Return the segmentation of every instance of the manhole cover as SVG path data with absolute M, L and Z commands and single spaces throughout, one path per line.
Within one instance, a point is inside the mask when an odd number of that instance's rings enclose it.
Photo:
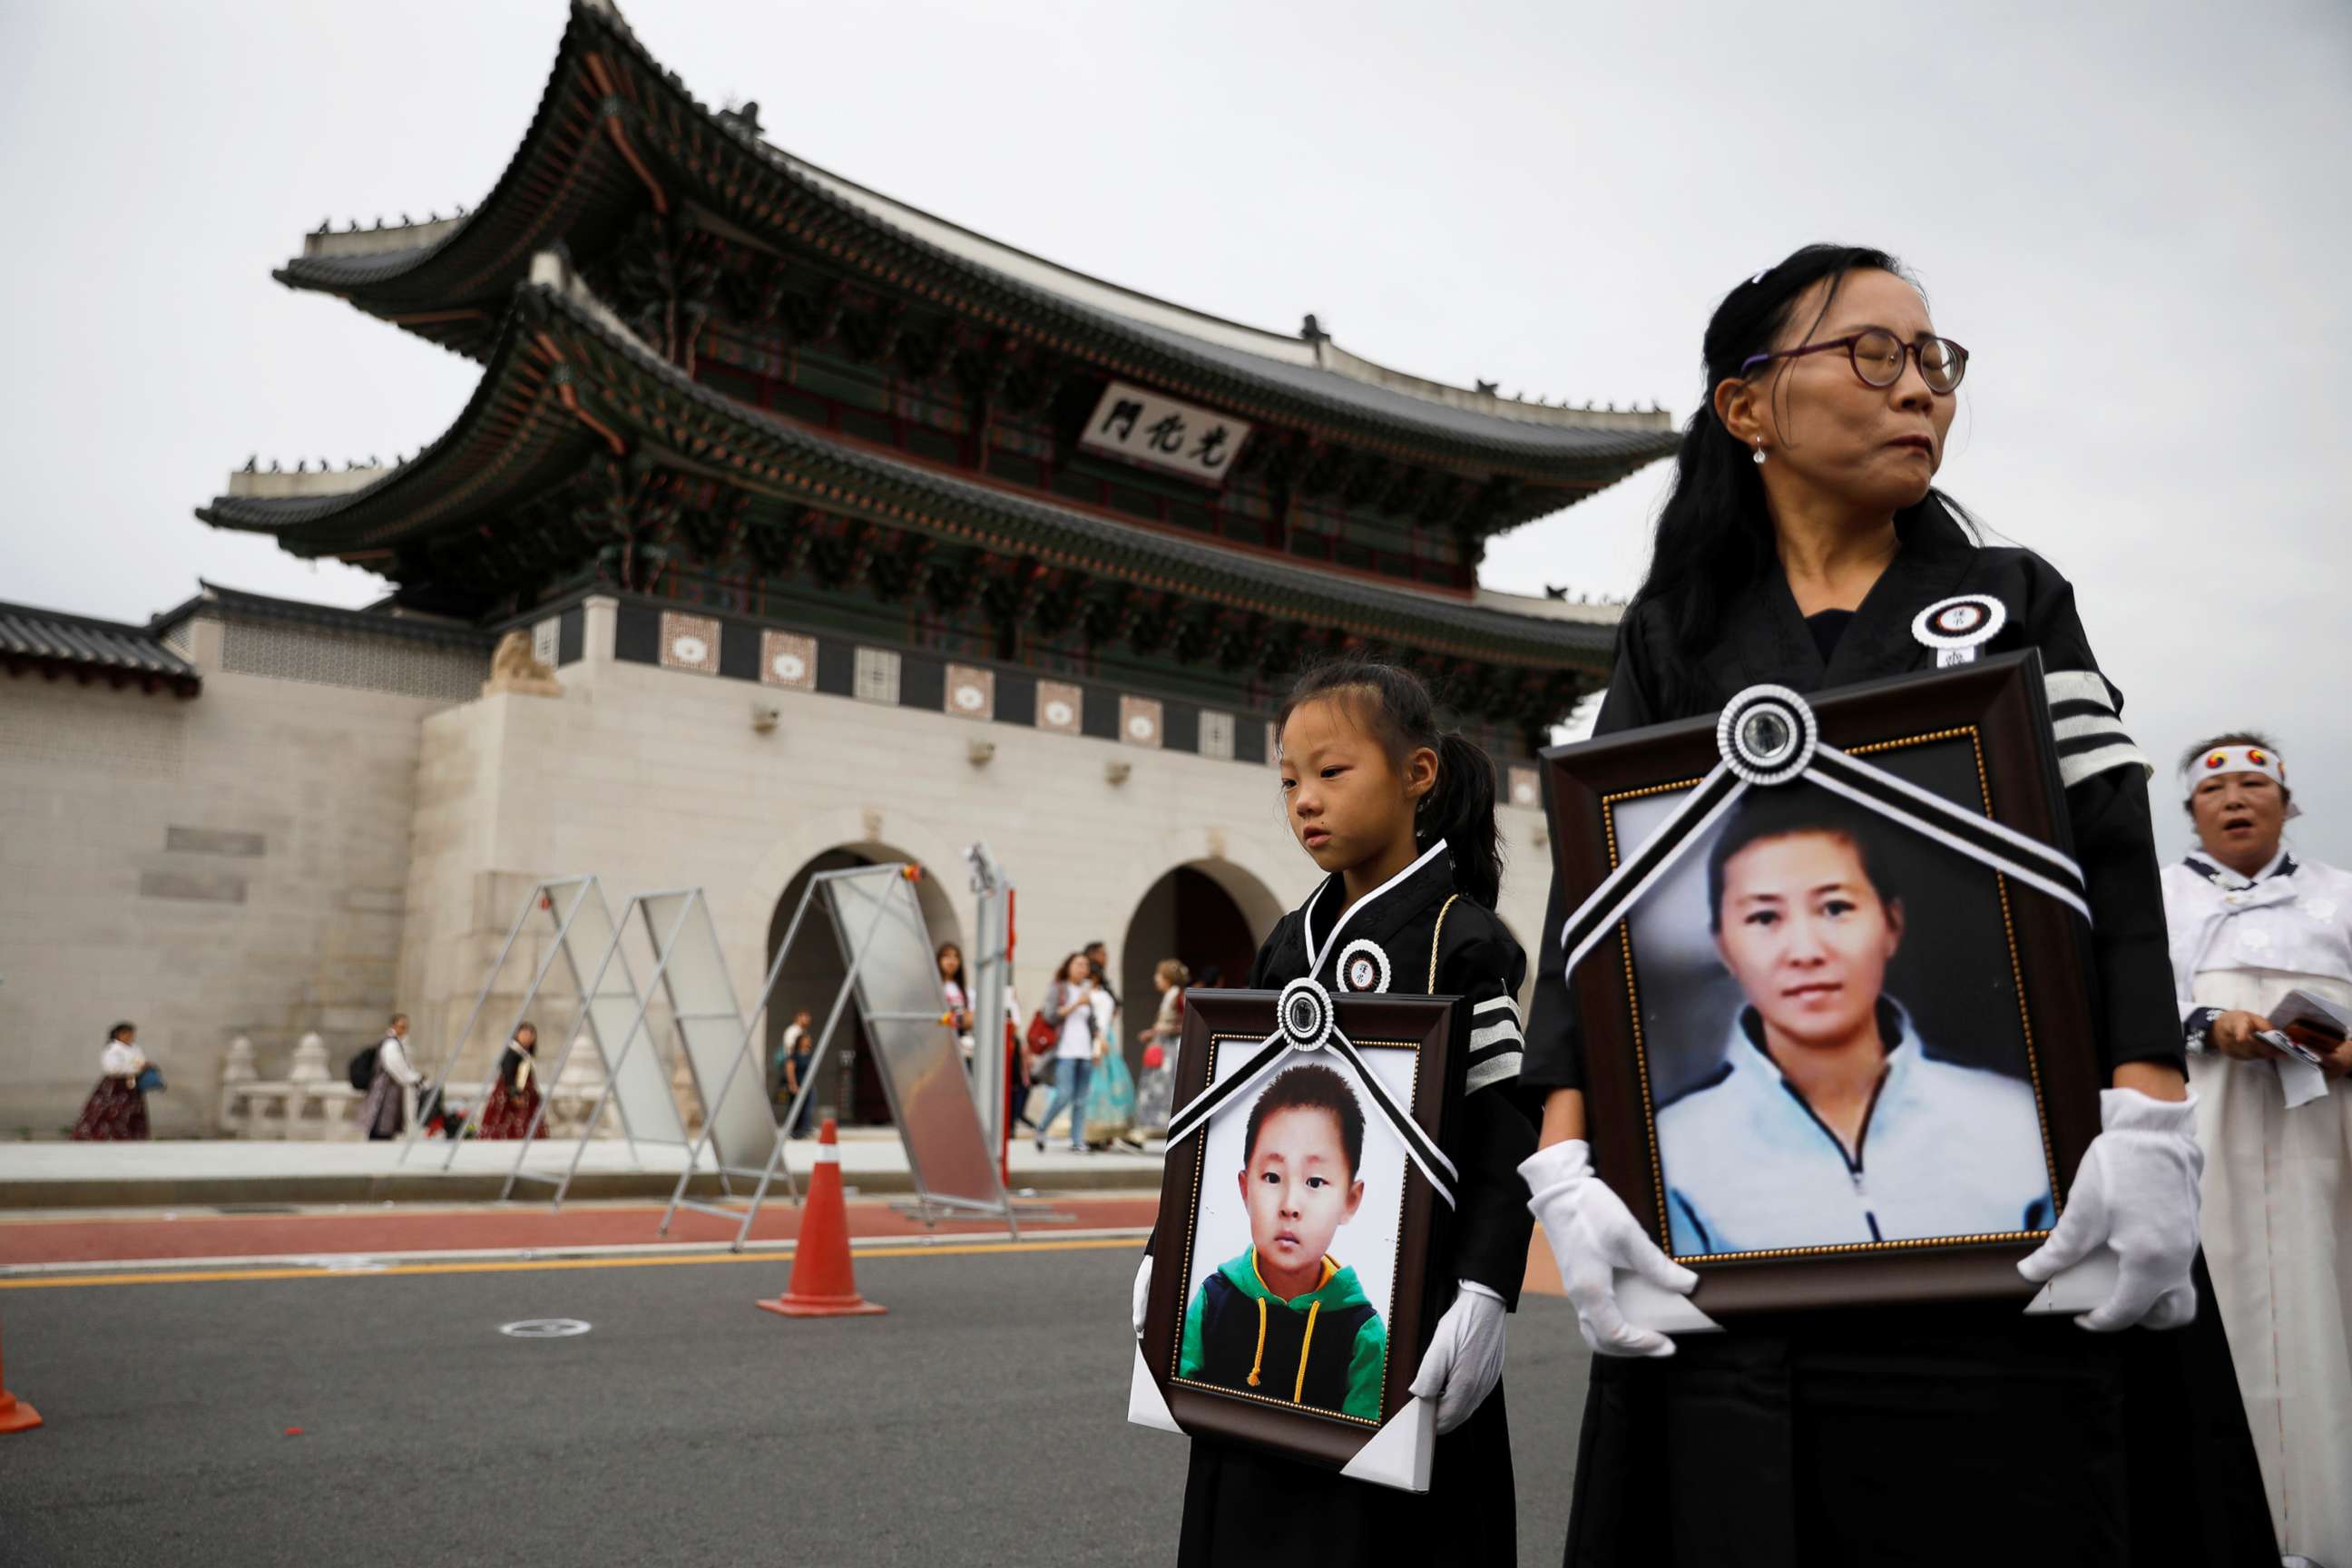
M 522 1320 L 502 1325 L 499 1331 L 509 1337 L 525 1338 L 552 1338 L 572 1337 L 590 1332 L 592 1325 L 583 1321 L 569 1319 Z

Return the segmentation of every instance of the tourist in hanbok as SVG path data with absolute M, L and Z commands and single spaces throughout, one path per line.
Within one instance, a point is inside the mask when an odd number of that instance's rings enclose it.
M 1122 1142 L 1140 1151 L 1142 1145 L 1133 1128 L 1137 1097 L 1136 1080 L 1125 1059 L 1117 1022 L 1105 1023 L 1100 1049 L 1087 1094 L 1084 1112 L 1086 1145 L 1097 1152 Z
M 404 1013 L 392 1016 L 385 1034 L 376 1047 L 374 1073 L 360 1110 L 359 1122 L 371 1142 L 395 1139 L 404 1131 L 416 1092 L 424 1081 L 410 1061 L 404 1045 L 410 1023 Z
M 537 1035 L 534 1024 L 522 1022 L 501 1053 L 495 1083 L 481 1113 L 478 1134 L 482 1139 L 517 1141 L 529 1136 L 542 1099 L 535 1056 Z M 547 1129 L 541 1123 L 535 1136 L 545 1137 Z
M 2200 1302 L 2196 1125 L 2169 987 L 2144 758 L 2119 724 L 2121 693 L 2098 671 L 2065 577 L 2032 550 L 1987 542 L 1936 489 L 1969 353 L 1935 327 L 1923 294 L 1891 256 L 1869 248 L 1812 245 L 1743 279 L 1720 302 L 1703 336 L 1706 394 L 1686 427 L 1644 583 L 1623 616 L 1596 735 L 1716 715 L 1740 690 L 1769 682 L 1804 694 L 1937 668 L 1925 616 L 1972 605 L 1985 657 L 2037 648 L 2057 731 L 2062 803 L 2088 890 L 2102 1129 L 2083 1157 L 2051 1239 L 2020 1266 L 2039 1285 L 2105 1244 L 2121 1263 L 2112 1295 L 2081 1320 L 2022 1313 L 2020 1301 L 1760 1314 L 1717 1332 L 1672 1337 L 1626 1319 L 1614 1282 L 1624 1272 L 1687 1294 L 1698 1277 L 1665 1255 L 1595 1172 L 1586 1131 L 1584 1047 L 1559 937 L 1570 910 L 1555 879 L 1526 1045 L 1523 1080 L 1547 1089 L 1539 1151 L 1521 1166 L 1581 1332 L 1592 1347 L 1565 1559 L 1570 1564 L 1782 1568 L 1836 1563 L 2009 1563 L 2110 1568 L 2262 1563 L 2277 1556 L 2223 1336 Z M 2083 337 L 2082 405 L 2095 414 L 2100 379 L 2145 374 L 2130 356 Z
M 2275 1025 L 2294 991 L 2352 1015 L 2352 874 L 2287 847 L 2283 828 L 2296 809 L 2278 749 L 2258 734 L 2238 731 L 2200 742 L 2183 757 L 2180 785 L 2200 847 L 2161 873 L 2176 986 L 2206 1160 L 2202 1182 L 2206 1252 L 2283 1552 L 2305 1561 L 2352 1568 L 2352 1046 L 2332 1030 Z M 2284 1031 L 2320 1058 L 2315 1064 L 2262 1037 Z
M 151 1069 L 148 1058 L 136 1044 L 136 1025 L 125 1022 L 115 1025 L 100 1052 L 100 1079 L 85 1103 L 70 1134 L 74 1141 L 147 1141 L 150 1137 L 150 1123 L 141 1079 Z

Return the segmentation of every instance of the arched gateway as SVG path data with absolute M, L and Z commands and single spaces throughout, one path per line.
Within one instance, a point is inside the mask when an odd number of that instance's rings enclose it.
M 1219 984 L 1229 988 L 1245 984 L 1255 951 L 1285 910 L 1285 904 L 1252 872 L 1230 861 L 1211 858 L 1173 867 L 1153 882 L 1135 907 L 1118 952 L 1118 981 L 1128 1026 L 1122 1036 L 1129 1068 L 1139 1070 L 1141 1048 L 1137 1037 L 1153 1019 L 1159 999 L 1152 980 L 1158 963 L 1171 956 L 1184 963 L 1197 979 L 1214 971 Z

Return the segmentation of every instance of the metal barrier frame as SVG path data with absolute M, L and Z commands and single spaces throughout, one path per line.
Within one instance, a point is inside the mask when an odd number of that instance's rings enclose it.
M 553 1186 L 551 1207 L 559 1211 L 610 1103 L 619 1110 L 625 1130 L 629 1126 L 625 1104 L 615 1097 L 622 1070 L 642 1035 L 655 1052 L 666 1085 L 673 1069 L 646 1023 L 656 988 L 669 1004 L 670 1024 L 685 1054 L 704 1118 L 704 1133 L 677 1142 L 688 1150 L 683 1180 L 689 1180 L 700 1169 L 700 1151 L 716 1121 L 719 1098 L 710 1095 L 691 1050 L 686 1047 L 684 1025 L 689 1021 L 721 1018 L 740 1020 L 732 1007 L 732 987 L 704 890 L 698 887 L 635 894 L 624 907 L 598 973 L 598 983 L 624 941 L 634 916 L 642 918 L 656 960 L 643 991 L 632 990 L 638 999 L 635 1012 L 617 1052 L 609 1055 L 605 1084 L 575 1143 L 568 1166 L 560 1178 L 524 1168 L 552 1100 L 543 1093 L 499 1197 L 510 1199 L 518 1182 L 535 1182 Z M 668 969 L 690 919 L 699 910 L 712 958 L 730 994 L 730 1010 L 725 1013 L 688 1013 L 682 1009 Z M 666 938 L 657 928 L 652 901 L 668 899 L 684 900 Z M 722 1190 L 729 1191 L 728 1175 L 752 1175 L 752 1171 L 719 1164 Z M 559 1076 L 572 1044 L 568 1040 L 555 1069 Z M 632 1138 L 632 1161 L 640 1160 Z
M 799 1186 L 786 1159 L 790 1131 L 822 1076 L 841 1016 L 857 994 L 856 985 L 866 954 L 891 903 L 883 899 L 854 946 L 828 901 L 827 917 L 847 958 L 844 978 L 812 1053 L 808 1073 L 779 1123 L 777 1140 L 766 1166 L 742 1210 L 694 1201 L 686 1195 L 698 1156 L 699 1143 L 680 1177 L 657 1230 L 666 1237 L 680 1207 L 740 1222 L 730 1250 L 743 1251 L 758 1214 L 781 1171 L 791 1202 L 800 1203 Z M 730 1083 L 754 1051 L 754 1039 L 809 908 L 829 882 L 882 876 L 910 881 L 919 869 L 899 861 L 814 873 L 805 888 L 744 1024 L 742 1038 L 726 1081 Z M 1007 1197 L 992 1206 L 961 1199 L 927 1197 L 927 1205 L 1001 1215 L 1017 1238 L 1019 1219 Z M 864 1013 L 868 1023 L 894 1021 L 940 1022 L 940 1013 Z M 921 1188 L 916 1152 L 908 1146 L 908 1170 Z M 885 1073 L 885 1095 L 893 1093 Z M 914 918 L 922 921 L 919 902 Z
M 556 937 L 528 986 L 503 1038 L 511 1039 L 530 1012 L 560 952 L 569 958 L 567 939 L 572 921 L 591 894 L 603 902 L 601 885 L 594 875 L 576 875 L 540 879 L 528 893 L 486 978 L 463 1026 L 453 1036 L 429 1086 L 432 1098 L 445 1101 L 449 1077 L 501 976 L 505 965 L 534 909 L 545 907 L 557 922 Z M 595 1028 L 587 1003 L 599 994 L 616 943 L 609 948 L 592 984 L 580 990 L 580 1022 L 592 1031 Z M 404 1164 L 422 1133 L 423 1117 L 411 1118 L 396 1163 Z M 464 1125 L 445 1158 L 444 1170 L 450 1168 L 466 1131 L 476 1125 L 480 1105 L 467 1110 Z M 564 1045 L 550 1083 L 560 1074 L 579 1031 L 575 1028 L 565 1031 Z M 639 1159 L 635 1137 L 624 1107 L 622 1120 L 633 1163 Z M 560 916 L 554 913 L 554 896 L 569 889 L 570 895 Z M 625 960 L 623 972 L 633 996 L 636 994 Z M 596 1042 L 603 1055 L 601 1035 Z

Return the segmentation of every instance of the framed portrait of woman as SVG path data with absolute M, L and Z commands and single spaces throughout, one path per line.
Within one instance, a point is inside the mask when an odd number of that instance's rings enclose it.
M 1572 918 L 1548 937 L 1581 952 L 1570 976 L 1585 1047 L 1587 1110 L 1599 1172 L 1666 1253 L 1700 1276 L 1691 1304 L 1712 1320 L 1799 1307 L 2033 1296 L 2013 1267 L 2046 1237 L 2099 1119 L 2085 923 L 2037 652 L 1802 697 L 1770 687 L 1741 694 L 1718 720 L 1663 724 L 1544 752 L 1554 851 Z
M 1150 1290 L 1130 1401 L 1130 1418 L 1146 1425 L 1245 1443 L 1381 1484 L 1425 1491 L 1433 1435 L 1428 1405 L 1409 1394 L 1433 1309 L 1424 1267 L 1445 1207 L 1429 1175 L 1454 1072 L 1454 998 L 1301 991 L 1297 981 L 1283 992 L 1210 990 L 1188 996 Z M 1204 1118 L 1210 1090 L 1223 1091 Z

